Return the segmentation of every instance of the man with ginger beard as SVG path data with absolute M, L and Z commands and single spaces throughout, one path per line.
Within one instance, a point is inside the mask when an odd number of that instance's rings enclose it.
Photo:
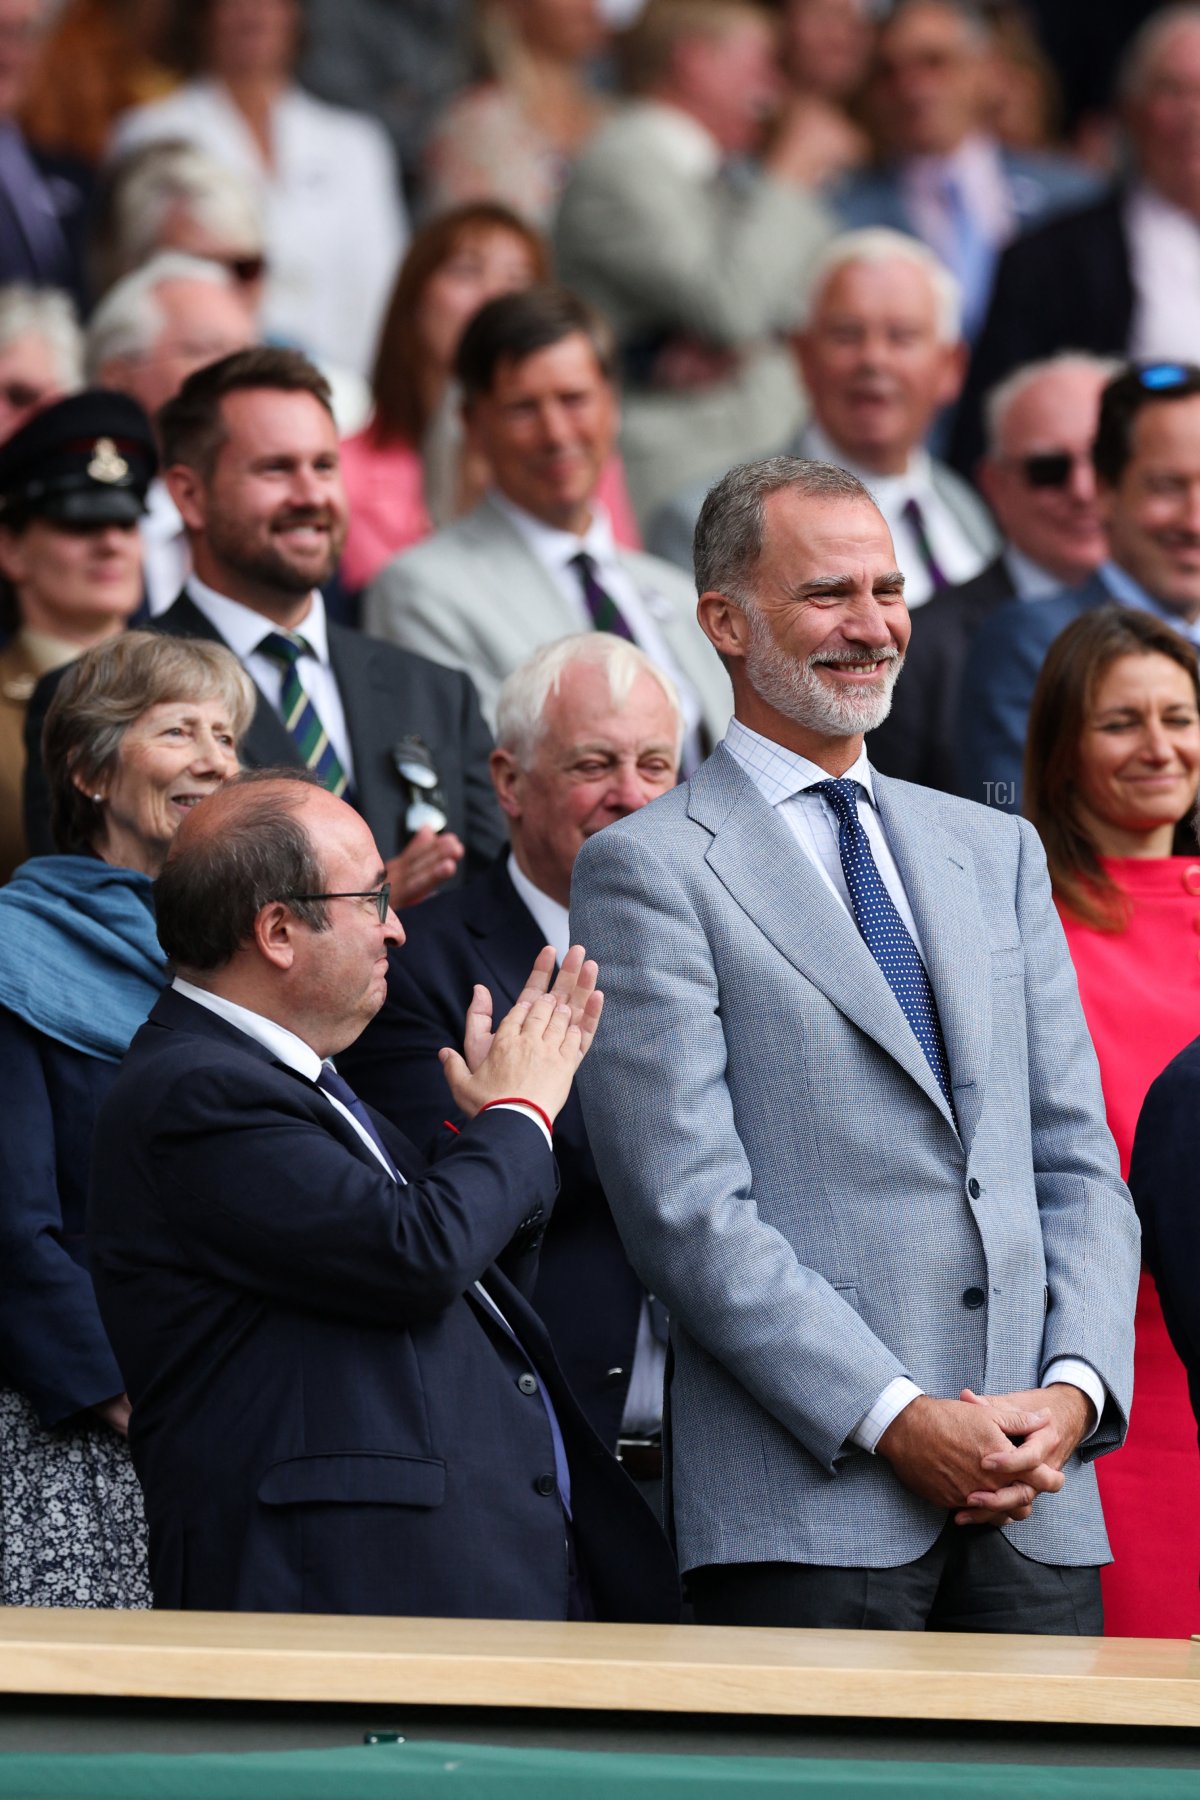
M 902 577 L 883 517 L 858 479 L 832 465 L 777 458 L 733 470 L 709 495 L 695 533 L 700 622 L 732 679 L 736 714 L 723 743 L 689 782 L 583 844 L 573 872 L 571 926 L 605 967 L 605 1053 L 585 1068 L 580 1094 L 597 1167 L 635 1269 L 671 1314 L 665 1485 L 681 1567 L 699 1623 L 1096 1634 L 1103 1626 L 1097 1565 L 1110 1558 L 1090 1460 L 1122 1442 L 1130 1398 L 1139 1229 L 1104 1120 L 1098 1073 L 1036 835 L 1028 825 L 874 772 L 863 739 L 884 717 L 909 633 Z
M 157 416 L 164 474 L 187 531 L 193 568 L 179 599 L 155 624 L 168 633 L 221 641 L 239 657 L 259 688 L 259 706 L 242 748 L 247 765 L 305 765 L 332 793 L 345 798 L 364 816 L 386 858 L 395 903 L 413 904 L 455 877 L 464 858 L 470 870 L 486 866 L 503 840 L 488 773 L 489 738 L 472 682 L 463 674 L 328 621 L 320 590 L 335 566 L 347 533 L 347 509 L 328 385 L 313 365 L 296 350 L 256 348 L 229 355 L 193 373 Z M 36 783 L 27 787 L 27 814 L 40 814 Z

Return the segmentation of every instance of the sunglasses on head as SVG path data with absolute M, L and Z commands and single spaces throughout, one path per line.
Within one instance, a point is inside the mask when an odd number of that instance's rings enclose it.
M 1196 370 L 1179 363 L 1168 362 L 1149 364 L 1137 367 L 1134 372 L 1141 387 L 1150 392 L 1170 391 L 1187 384 L 1195 379 Z

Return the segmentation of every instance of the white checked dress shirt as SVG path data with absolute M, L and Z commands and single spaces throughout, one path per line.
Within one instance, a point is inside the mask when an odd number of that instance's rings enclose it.
M 842 866 L 837 815 L 825 797 L 807 790 L 829 778 L 829 771 L 753 731 L 735 717 L 730 724 L 723 744 L 769 803 L 777 811 L 798 845 L 846 910 L 853 915 Z M 842 778 L 859 784 L 859 815 L 881 878 L 923 961 L 925 955 L 900 874 L 890 850 L 873 791 L 873 775 L 865 748 Z M 904 1407 L 924 1392 L 907 1377 L 898 1377 L 888 1384 L 850 1436 L 858 1447 L 873 1453 L 882 1435 Z M 1086 1437 L 1095 1429 L 1104 1407 L 1105 1389 L 1094 1369 L 1079 1359 L 1062 1357 L 1048 1366 L 1042 1384 L 1067 1383 L 1080 1389 L 1092 1403 L 1095 1416 Z

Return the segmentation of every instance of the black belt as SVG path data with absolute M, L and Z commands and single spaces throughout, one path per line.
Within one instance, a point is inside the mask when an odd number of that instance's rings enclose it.
M 661 1433 L 645 1436 L 623 1436 L 618 1438 L 616 1450 L 617 1459 L 632 1479 L 650 1481 L 661 1480 L 663 1475 L 663 1454 Z

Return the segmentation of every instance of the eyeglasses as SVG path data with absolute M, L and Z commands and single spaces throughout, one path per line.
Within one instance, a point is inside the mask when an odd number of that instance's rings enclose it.
M 1087 455 L 1064 451 L 1039 453 L 1014 460 L 1027 486 L 1037 489 L 1060 489 L 1067 485 L 1077 462 L 1089 464 L 1090 460 Z
M 281 897 L 288 903 L 300 901 L 325 901 L 340 898 L 358 898 L 369 899 L 374 902 L 380 924 L 386 923 L 390 904 L 391 883 L 385 883 L 377 891 L 293 894 Z

